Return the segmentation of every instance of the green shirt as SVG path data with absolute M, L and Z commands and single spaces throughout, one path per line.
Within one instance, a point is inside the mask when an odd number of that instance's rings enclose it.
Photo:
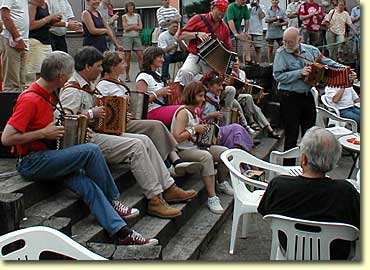
M 225 20 L 226 24 L 229 20 L 233 20 L 237 31 L 239 34 L 242 30 L 241 24 L 243 19 L 248 20 L 250 19 L 250 12 L 246 4 L 240 7 L 237 6 L 235 2 L 230 4 L 229 5 L 226 13 Z

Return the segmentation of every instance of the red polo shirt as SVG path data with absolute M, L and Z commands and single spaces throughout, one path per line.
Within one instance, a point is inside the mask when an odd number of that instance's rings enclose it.
M 215 24 L 212 19 L 210 13 L 206 13 L 208 14 L 203 14 L 209 22 L 211 26 L 214 30 L 215 35 L 224 43 L 230 51 L 232 47 L 231 44 L 229 28 L 227 26 L 222 20 L 215 29 Z M 193 16 L 185 26 L 181 30 L 179 34 L 180 36 L 184 32 L 201 32 L 210 33 L 206 25 L 201 18 L 199 14 Z M 197 45 L 201 43 L 201 40 L 199 38 L 195 39 L 189 40 L 188 51 L 196 55 L 198 52 Z
M 15 106 L 14 111 L 7 123 L 22 133 L 38 130 L 43 128 L 53 121 L 53 106 L 45 100 L 45 98 L 53 102 L 53 96 L 35 82 L 30 87 L 19 96 Z M 49 149 L 44 142 L 38 140 L 22 145 L 17 145 L 17 151 L 18 155 L 24 155 L 32 151 L 40 151 Z M 30 92 L 30 90 L 37 92 L 38 93 Z

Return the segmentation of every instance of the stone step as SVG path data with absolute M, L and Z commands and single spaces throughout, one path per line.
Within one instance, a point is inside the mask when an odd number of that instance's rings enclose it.
M 146 215 L 146 207 L 147 201 L 137 185 L 128 190 L 121 193 L 120 199 L 129 206 L 138 208 L 141 212 L 141 216 L 140 219 L 127 223 L 134 229 L 142 234 L 146 237 L 153 237 L 157 238 L 160 236 L 159 240 L 161 245 L 170 239 L 165 237 L 170 234 L 167 233 L 172 230 L 172 235 L 175 234 L 176 226 L 180 227 L 188 220 L 196 208 L 199 207 L 206 197 L 205 188 L 198 175 L 195 175 L 182 184 L 183 189 L 193 189 L 198 192 L 198 196 L 189 202 L 181 204 L 174 204 L 175 207 L 180 208 L 183 212 L 182 216 L 171 219 L 162 219 Z M 81 244 L 85 245 L 89 242 L 109 242 L 109 239 L 103 228 L 98 224 L 93 216 L 91 215 L 83 219 L 72 226 L 72 237 Z
M 224 207 L 225 211 L 222 215 L 213 214 L 204 203 L 191 218 L 171 239 L 163 250 L 162 253 L 163 260 L 175 261 L 192 260 L 198 259 L 200 253 L 206 246 L 206 245 L 217 233 L 219 229 L 232 212 L 233 206 L 233 196 L 223 195 L 225 194 L 219 194 L 222 206 Z

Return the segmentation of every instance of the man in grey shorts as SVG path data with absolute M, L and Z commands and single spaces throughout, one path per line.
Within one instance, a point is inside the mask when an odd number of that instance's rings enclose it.
M 255 49 L 256 53 L 256 64 L 260 64 L 261 62 L 261 47 L 262 47 L 264 43 L 263 32 L 263 25 L 262 20 L 265 16 L 265 14 L 263 10 L 259 4 L 259 0 L 253 0 L 251 4 L 250 15 L 249 25 L 249 29 L 248 33 L 251 35 L 252 43 Z

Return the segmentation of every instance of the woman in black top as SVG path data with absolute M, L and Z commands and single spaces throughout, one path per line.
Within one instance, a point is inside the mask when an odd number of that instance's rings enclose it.
M 97 10 L 99 6 L 100 0 L 86 0 L 88 7 L 85 11 L 82 12 L 82 20 L 84 36 L 83 42 L 83 46 L 92 46 L 99 50 L 99 51 L 103 52 L 108 50 L 106 39 L 106 35 L 108 35 L 112 41 L 115 46 L 116 50 L 123 51 L 123 46 L 119 45 L 115 36 L 107 23 L 98 10 Z
M 47 3 L 43 0 L 38 1 L 30 2 L 29 6 L 30 28 L 29 34 L 30 42 L 29 50 L 26 57 L 26 63 L 28 80 L 35 81 L 34 74 L 36 74 L 36 79 L 38 78 L 41 70 L 41 64 L 44 59 L 52 50 L 50 43 L 49 36 L 49 29 L 51 25 L 56 26 L 64 26 L 66 23 L 61 21 L 62 17 L 61 14 L 49 14 Z

